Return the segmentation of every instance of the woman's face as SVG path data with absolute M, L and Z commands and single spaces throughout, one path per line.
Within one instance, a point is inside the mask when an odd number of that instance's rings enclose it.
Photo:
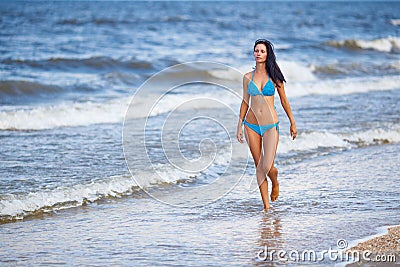
M 267 56 L 267 51 L 266 46 L 262 43 L 258 43 L 260 44 L 257 44 L 254 50 L 254 57 L 256 62 L 260 62 L 261 63 L 266 62 Z

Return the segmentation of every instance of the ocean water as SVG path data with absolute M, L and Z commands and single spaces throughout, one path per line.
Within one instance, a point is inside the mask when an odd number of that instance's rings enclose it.
M 294 265 L 291 261 L 258 259 L 257 254 L 264 248 L 291 250 L 322 250 L 337 246 L 337 240 L 344 239 L 349 242 L 376 233 L 376 227 L 399 224 L 400 138 L 400 49 L 399 3 L 395 2 L 203 2 L 124 2 L 112 1 L 46 2 L 2 1 L 0 5 L 0 242 L 0 261 L 2 265 L 84 265 L 219 266 L 224 265 L 247 266 Z M 290 140 L 288 121 L 277 96 L 275 100 L 280 121 L 280 137 L 276 162 L 279 172 L 281 195 L 268 214 L 263 212 L 260 194 L 248 186 L 255 176 L 255 168 L 246 145 L 238 145 L 235 136 L 242 87 L 242 75 L 253 68 L 252 46 L 257 38 L 267 38 L 274 44 L 277 60 L 287 80 L 285 88 L 300 133 L 295 141 Z M 319 263 L 307 261 L 295 264 L 335 264 L 339 262 L 325 259 Z

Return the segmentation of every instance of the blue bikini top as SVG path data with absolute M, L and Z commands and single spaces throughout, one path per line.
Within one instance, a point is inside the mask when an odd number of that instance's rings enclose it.
M 273 96 L 275 93 L 275 89 L 274 85 L 268 76 L 268 82 L 264 85 L 264 86 L 261 92 L 255 83 L 253 80 L 255 71 L 253 71 L 252 76 L 252 78 L 248 86 L 248 93 L 252 96 L 260 95 L 262 94 L 264 96 Z

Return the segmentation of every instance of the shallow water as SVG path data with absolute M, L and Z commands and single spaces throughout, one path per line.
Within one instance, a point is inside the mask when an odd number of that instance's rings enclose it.
M 268 263 L 257 258 L 257 253 L 266 246 L 271 249 L 298 250 L 312 249 L 318 251 L 335 247 L 337 239 L 344 239 L 349 242 L 360 237 L 376 233 L 376 227 L 398 223 L 399 206 L 400 200 L 397 190 L 393 185 L 399 182 L 399 170 L 392 167 L 400 162 L 398 154 L 399 144 L 367 147 L 321 157 L 282 167 L 280 173 L 281 195 L 268 214 L 261 211 L 262 207 L 258 192 L 249 192 L 244 184 L 252 177 L 247 176 L 231 193 L 210 205 L 194 209 L 178 208 L 163 204 L 143 194 L 138 196 L 104 200 L 87 206 L 58 212 L 22 222 L 2 225 L 1 231 L 2 255 L 2 262 L 26 264 L 66 264 L 101 265 L 116 264 L 123 265 L 188 266 L 209 265 L 214 266 L 227 265 L 244 266 Z M 338 263 L 326 259 L 323 263 L 330 264 Z M 276 265 L 285 264 L 280 261 L 274 261 Z

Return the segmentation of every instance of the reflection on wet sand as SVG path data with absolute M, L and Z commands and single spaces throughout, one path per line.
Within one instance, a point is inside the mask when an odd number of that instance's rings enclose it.
M 258 227 L 259 229 L 260 235 L 257 241 L 257 249 L 254 253 L 254 258 L 253 262 L 254 266 L 274 266 L 274 262 L 270 261 L 269 255 L 265 254 L 265 250 L 267 247 L 269 252 L 273 250 L 278 251 L 282 248 L 284 241 L 282 237 L 282 229 L 281 220 L 278 213 L 277 214 L 270 211 L 263 214 L 260 219 Z

